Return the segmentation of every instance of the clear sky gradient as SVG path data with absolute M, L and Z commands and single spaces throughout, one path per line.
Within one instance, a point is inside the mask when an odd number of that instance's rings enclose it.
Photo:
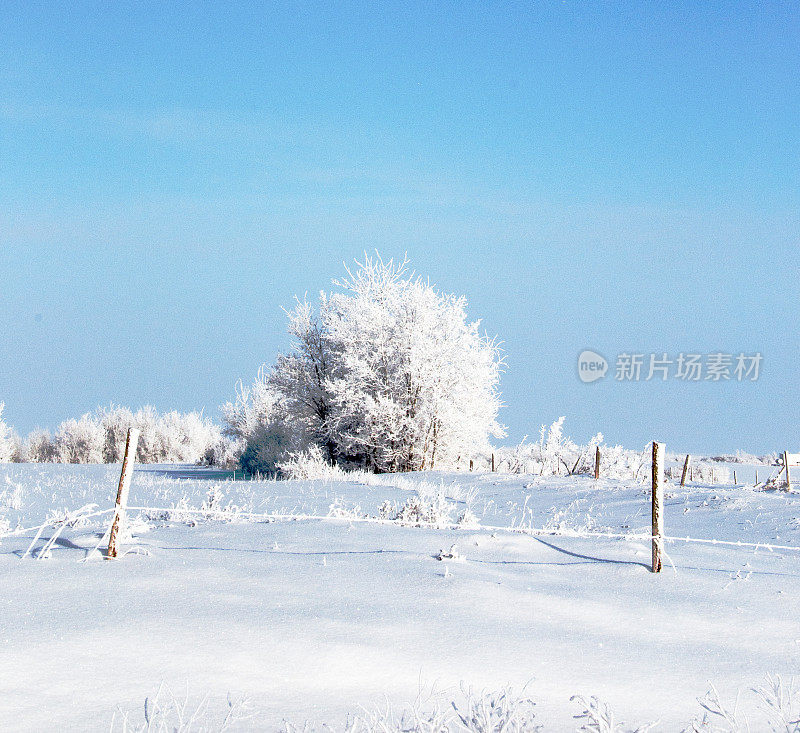
M 502 418 L 514 442 L 563 414 L 566 431 L 580 441 L 601 429 L 608 440 L 636 448 L 655 438 L 676 450 L 709 451 L 798 449 L 800 241 L 800 11 L 795 3 L 586 3 L 566 2 L 318 3 L 76 3 L 3 2 L 0 7 L 0 389 L 8 421 L 24 433 L 109 403 L 216 411 L 240 378 L 248 380 L 288 344 L 281 306 L 322 289 L 364 250 L 402 257 L 443 289 L 467 295 L 472 315 L 503 340 L 507 354 Z M 617 382 L 613 373 L 617 353 L 762 352 L 762 375 L 757 382 Z M 592 348 L 613 362 L 605 380 L 585 385 L 577 378 L 577 354 Z

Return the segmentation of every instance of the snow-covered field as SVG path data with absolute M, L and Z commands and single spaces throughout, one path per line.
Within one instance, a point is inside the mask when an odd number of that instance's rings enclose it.
M 410 708 L 421 694 L 421 708 L 463 697 L 459 684 L 492 691 L 510 685 L 535 701 L 536 721 L 550 731 L 575 730 L 587 721 L 573 718 L 585 708 L 573 695 L 598 696 L 630 727 L 660 720 L 656 730 L 679 731 L 704 712 L 697 700 L 713 684 L 730 710 L 739 691 L 739 718 L 748 717 L 752 730 L 769 730 L 752 688 L 771 674 L 788 679 L 796 672 L 800 646 L 800 551 L 669 541 L 664 573 L 649 573 L 650 540 L 603 536 L 649 534 L 649 488 L 645 485 L 577 477 L 552 478 L 484 473 L 431 473 L 356 477 L 350 481 L 233 481 L 203 469 L 146 466 L 135 471 L 129 504 L 158 510 L 134 510 L 124 558 L 111 562 L 93 554 L 108 524 L 109 514 L 64 529 L 45 559 L 34 559 L 55 529 L 46 529 L 26 558 L 34 533 L 14 534 L 61 512 L 96 503 L 103 510 L 113 505 L 119 466 L 3 464 L 0 475 L 0 730 L 108 730 L 112 722 L 142 724 L 144 699 L 166 689 L 193 710 L 207 695 L 205 722 L 224 715 L 228 693 L 234 702 L 246 697 L 250 717 L 233 725 L 241 729 L 278 729 L 284 721 L 342 727 L 348 714 L 360 709 Z M 729 486 L 667 486 L 666 527 L 667 535 L 800 547 L 800 495 Z M 408 526 L 393 519 L 403 507 L 419 506 L 432 510 L 442 527 L 463 520 L 461 529 Z M 246 513 L 310 515 L 297 521 L 267 521 Z M 508 531 L 520 527 L 543 531 L 525 534 Z M 204 505 L 217 514 L 190 512 Z M 389 517 L 381 522 L 357 521 L 367 517 Z

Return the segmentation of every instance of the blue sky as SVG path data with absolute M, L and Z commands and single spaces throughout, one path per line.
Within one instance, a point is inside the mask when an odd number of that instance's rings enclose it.
M 364 250 L 410 258 L 416 269 L 444 289 L 467 295 L 471 314 L 503 340 L 507 354 L 502 418 L 513 441 L 564 414 L 567 432 L 580 441 L 600 429 L 609 441 L 635 447 L 655 438 L 680 451 L 798 449 L 800 167 L 800 12 L 793 3 L 300 3 L 58 3 L 4 2 L 0 51 L 0 391 L 8 421 L 24 433 L 108 403 L 205 410 L 214 417 L 239 378 L 248 379 L 288 343 L 281 306 L 322 289 Z M 756 382 L 619 382 L 612 377 L 617 353 L 763 353 L 762 375 Z M 592 348 L 613 362 L 607 378 L 589 386 L 577 378 L 577 354 Z

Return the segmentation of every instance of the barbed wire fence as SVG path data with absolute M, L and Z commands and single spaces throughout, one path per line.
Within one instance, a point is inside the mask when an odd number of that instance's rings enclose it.
M 97 554 L 104 543 L 108 540 L 107 558 L 116 557 L 116 543 L 117 533 L 128 512 L 138 511 L 151 521 L 158 520 L 168 521 L 187 516 L 196 516 L 206 520 L 243 520 L 253 522 L 297 522 L 344 521 L 354 523 L 411 527 L 456 531 L 503 533 L 540 537 L 558 537 L 578 539 L 608 539 L 630 541 L 651 541 L 653 554 L 652 572 L 661 571 L 661 557 L 666 542 L 732 547 L 773 552 L 777 551 L 800 552 L 800 546 L 760 542 L 669 535 L 663 530 L 664 445 L 655 441 L 652 445 L 652 532 L 608 532 L 561 528 L 539 527 L 518 525 L 514 526 L 415 521 L 348 514 L 313 514 L 298 512 L 268 512 L 262 513 L 207 507 L 197 509 L 183 506 L 161 507 L 127 505 L 127 496 L 132 474 L 138 431 L 131 431 L 128 436 L 115 507 L 100 510 L 96 504 L 89 504 L 53 517 L 38 525 L 17 528 L 0 535 L 0 539 L 35 533 L 30 545 L 21 558 L 34 557 L 42 559 L 47 557 L 65 529 L 85 524 L 91 520 L 113 514 L 112 521 L 93 552 Z M 37 551 L 36 546 L 49 527 L 55 530 Z

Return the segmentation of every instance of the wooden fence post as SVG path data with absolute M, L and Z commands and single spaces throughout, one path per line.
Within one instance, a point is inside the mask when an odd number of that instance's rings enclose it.
M 734 485 L 737 485 L 737 476 L 735 468 L 733 471 L 733 475 Z
M 124 517 L 135 459 L 139 436 L 139 430 L 131 427 L 128 432 L 115 507 L 115 511 L 109 536 L 109 543 L 106 558 L 118 557 L 117 538 L 121 522 Z
M 473 471 L 473 459 L 470 459 L 469 466 L 469 470 L 472 471 Z
M 788 451 L 784 451 L 783 455 L 784 461 L 784 465 L 786 476 L 786 485 L 788 490 L 791 490 L 790 476 L 788 455 Z
M 664 529 L 663 512 L 663 459 L 665 452 L 665 447 L 663 443 L 659 443 L 654 441 L 652 445 L 652 573 L 659 573 L 662 568 L 662 549 Z
M 685 460 L 683 468 L 681 481 L 680 486 L 683 487 L 685 486 L 685 483 L 689 466 L 690 456 L 691 455 L 687 454 Z
M 595 462 L 595 480 L 599 479 L 600 473 L 600 464 L 601 456 L 599 446 L 596 447 Z
M 495 472 L 495 455 L 493 452 L 491 455 L 491 471 L 494 472 Z

